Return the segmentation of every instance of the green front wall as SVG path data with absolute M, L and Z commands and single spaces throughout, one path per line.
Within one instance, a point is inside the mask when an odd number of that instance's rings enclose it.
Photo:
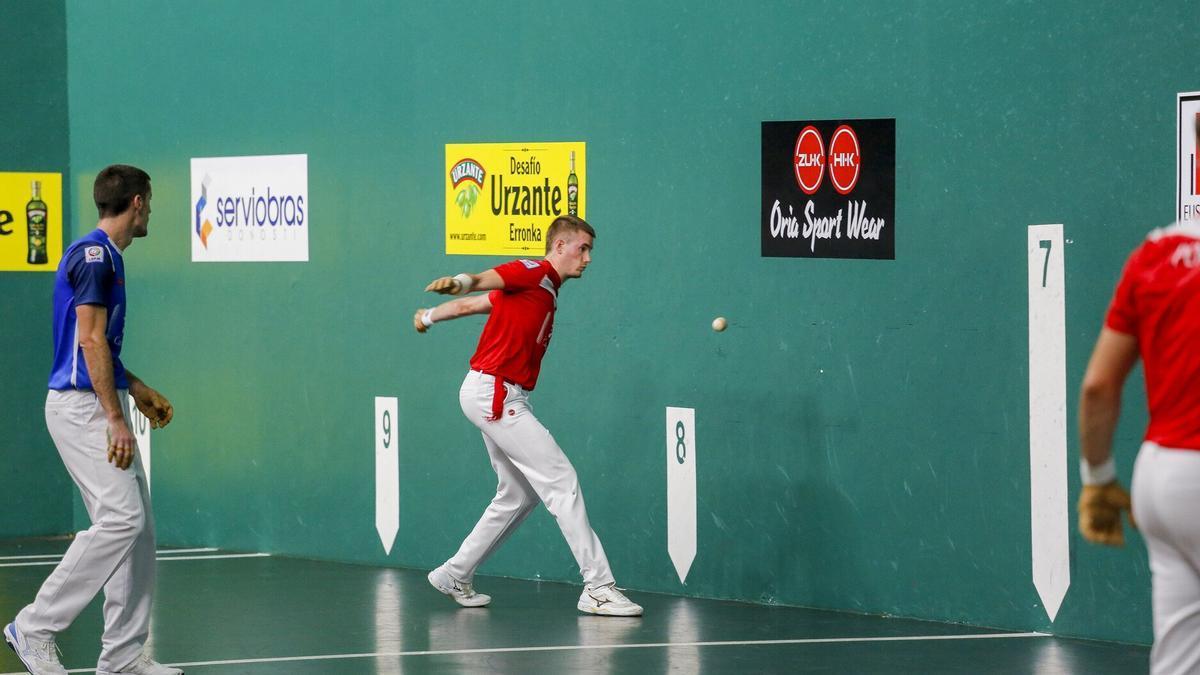
M 54 275 L 47 273 L 0 273 L 0 454 L 4 467 L 0 474 L 0 538 L 63 534 L 72 530 L 71 484 L 45 428 L 43 406 L 52 352 L 50 301 Z M 37 2 L 15 0 L 0 3 L 0 172 L 54 172 L 66 175 L 69 161 L 68 142 L 66 20 L 64 0 Z M 71 197 L 64 194 L 66 219 L 69 223 Z
M 1069 406 L 1123 257 L 1145 231 L 1173 218 L 1174 94 L 1200 88 L 1195 63 L 1182 55 L 1200 15 L 1195 2 L 1169 1 L 1129 14 L 1123 5 L 1090 3 L 766 2 L 724 7 L 683 2 L 525 3 L 69 2 L 67 6 L 72 198 L 83 204 L 97 170 L 112 162 L 138 163 L 155 177 L 152 234 L 129 249 L 128 366 L 173 398 L 177 420 L 153 441 L 155 506 L 161 540 L 381 564 L 432 566 L 451 554 L 490 498 L 495 482 L 477 432 L 460 414 L 456 393 L 481 324 L 472 318 L 417 336 L 408 324 L 427 280 L 441 274 L 484 269 L 500 259 L 443 255 L 443 147 L 450 142 L 587 141 L 588 218 L 599 230 L 594 265 L 563 289 L 556 333 L 533 403 L 572 459 L 619 581 L 630 588 L 946 620 L 1135 641 L 1150 640 L 1149 577 L 1141 538 L 1119 552 L 1086 547 L 1073 533 L 1072 588 L 1051 627 L 1030 581 L 1025 227 L 1052 221 L 1066 226 Z M 897 118 L 896 261 L 764 259 L 759 256 L 760 121 L 872 117 Z M 310 263 L 190 264 L 189 158 L 287 153 L 309 154 Z M 700 550 L 685 587 L 676 578 L 666 551 L 664 407 L 696 407 Z M 402 526 L 392 555 L 385 557 L 374 530 L 373 397 L 398 396 Z M 541 511 L 485 566 L 485 573 L 572 580 L 578 573 L 552 519 Z M 1144 418 L 1139 381 L 1132 383 L 1117 455 L 1126 479 Z M 723 335 L 707 328 L 717 314 L 733 322 Z

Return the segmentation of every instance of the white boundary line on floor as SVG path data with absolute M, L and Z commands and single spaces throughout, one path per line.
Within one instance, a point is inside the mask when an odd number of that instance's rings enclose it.
M 184 549 L 166 549 L 157 551 L 157 555 L 191 553 L 214 552 L 220 550 L 215 548 L 188 548 Z M 10 556 L 0 556 L 0 560 L 17 560 L 38 559 L 63 558 L 63 553 L 57 554 L 18 555 Z
M 792 645 L 946 640 L 1003 639 L 1054 637 L 1044 632 L 910 636 L 827 638 L 732 641 L 616 644 L 600 645 L 573 645 L 410 651 L 319 655 L 307 656 L 240 659 L 178 663 L 170 664 L 181 668 L 230 665 L 238 665 L 390 657 L 489 654 L 564 651 L 706 647 L 739 646 Z M 70 669 L 68 673 L 93 673 L 95 669 Z M 1 675 L 25 675 L 22 673 L 6 673 Z
M 270 553 L 243 553 L 239 554 L 199 555 L 173 556 L 157 556 L 156 561 L 199 560 L 230 559 L 237 558 L 252 558 L 271 557 Z M 42 561 L 11 563 L 4 563 L 0 564 L 0 568 L 42 566 L 49 566 L 59 564 L 60 560 L 52 560 L 48 561 Z

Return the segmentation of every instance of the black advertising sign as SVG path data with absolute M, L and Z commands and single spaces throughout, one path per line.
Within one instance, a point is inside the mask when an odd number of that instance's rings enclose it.
M 766 122 L 762 123 L 762 206 L 761 229 L 762 257 L 895 259 L 895 119 Z

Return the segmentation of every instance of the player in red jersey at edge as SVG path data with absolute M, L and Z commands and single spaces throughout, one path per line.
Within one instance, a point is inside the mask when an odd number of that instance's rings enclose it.
M 438 322 L 479 314 L 489 315 L 458 397 L 464 414 L 480 430 L 498 481 L 497 493 L 455 555 L 428 574 L 429 583 L 464 607 L 487 606 L 491 597 L 475 592 L 472 582 L 476 570 L 524 520 L 541 501 L 554 516 L 580 568 L 585 585 L 576 607 L 581 611 L 598 615 L 641 616 L 643 608 L 627 598 L 617 587 L 601 542 L 590 526 L 576 472 L 550 432 L 535 418 L 527 398 L 536 385 L 542 359 L 551 340 L 559 291 L 565 280 L 580 277 L 590 262 L 595 232 L 585 220 L 569 215 L 556 217 L 546 234 L 546 257 L 541 260 L 514 260 L 478 274 L 463 274 L 435 279 L 425 291 L 464 296 L 473 291 L 486 292 L 455 299 L 429 309 L 418 309 L 414 316 L 414 328 L 421 334 Z
M 1081 471 L 1084 483 L 1078 506 L 1081 534 L 1091 542 L 1117 546 L 1124 543 L 1120 511 L 1131 508 L 1130 498 L 1117 481 L 1111 450 L 1123 385 L 1139 356 L 1143 362 L 1150 421 L 1133 470 L 1131 523 L 1135 513 L 1148 547 L 1151 568 L 1154 642 L 1151 655 L 1151 673 L 1200 673 L 1200 519 L 1196 515 L 1200 508 L 1200 221 L 1185 221 L 1152 231 L 1127 260 L 1083 381 L 1080 404 Z M 1200 146 L 1200 118 L 1195 132 Z

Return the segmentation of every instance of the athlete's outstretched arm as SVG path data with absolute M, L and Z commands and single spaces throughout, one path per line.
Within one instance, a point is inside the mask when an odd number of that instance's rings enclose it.
M 433 323 L 450 320 L 472 315 L 490 313 L 492 306 L 490 298 L 487 294 L 483 294 L 450 300 L 430 309 L 421 308 L 416 311 L 413 318 L 414 329 L 421 333 L 425 333 Z
M 441 294 L 454 295 L 463 295 L 472 291 L 487 291 L 503 289 L 505 285 L 502 277 L 492 269 L 476 274 L 470 274 L 464 273 L 453 276 L 447 276 L 436 279 L 429 284 L 425 290 Z

